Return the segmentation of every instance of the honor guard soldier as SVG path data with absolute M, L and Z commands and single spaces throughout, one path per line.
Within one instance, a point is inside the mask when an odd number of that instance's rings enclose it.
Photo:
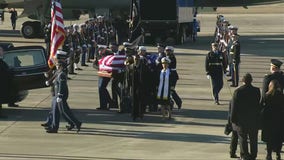
M 56 58 L 56 71 L 49 81 L 46 82 L 47 85 L 54 85 L 54 95 L 52 99 L 52 110 L 51 112 L 52 116 L 49 115 L 47 119 L 46 123 L 42 124 L 42 126 L 46 127 L 46 132 L 49 133 L 57 133 L 59 127 L 60 115 L 62 115 L 64 119 L 68 122 L 69 126 L 66 126 L 67 130 L 71 130 L 76 126 L 78 132 L 80 131 L 82 123 L 76 119 L 71 110 L 67 102 L 68 97 L 69 93 L 68 89 L 66 72 L 67 72 L 66 66 L 68 65 L 66 63 L 67 53 L 62 51 L 57 51 Z
M 270 72 L 272 73 L 265 75 L 265 76 L 263 80 L 262 95 L 266 95 L 265 94 L 268 90 L 268 88 L 270 81 L 275 80 L 276 80 L 280 83 L 281 89 L 282 93 L 283 92 L 284 86 L 284 77 L 283 73 L 280 69 L 280 68 L 282 64 L 282 62 L 280 60 L 276 59 L 271 59 Z
M 167 47 L 163 44 L 159 43 L 157 45 L 158 52 L 158 56 L 156 60 L 156 65 L 158 70 L 159 68 L 159 71 L 162 69 L 161 60 L 163 57 L 166 57 L 165 51 L 165 47 Z
M 211 80 L 211 86 L 213 93 L 215 104 L 219 105 L 219 93 L 223 87 L 223 73 L 226 68 L 225 62 L 223 58 L 223 54 L 222 53 L 218 51 L 218 45 L 217 43 L 213 43 L 211 44 L 212 50 L 207 54 L 205 62 L 205 66 L 207 77 L 207 78 Z
M 181 109 L 182 105 L 182 101 L 181 99 L 175 90 L 175 87 L 177 82 L 179 78 L 176 68 L 177 63 L 176 58 L 174 54 L 174 47 L 170 46 L 166 46 L 165 50 L 166 52 L 166 57 L 170 60 L 169 67 L 170 71 L 171 69 L 171 73 L 173 77 L 174 81 L 172 82 L 174 87 L 171 89 L 171 93 L 172 97 L 173 98 L 175 102 L 178 107 L 178 109 Z
M 239 78 L 239 65 L 241 61 L 240 60 L 240 47 L 239 36 L 238 34 L 234 34 L 233 36 L 232 34 L 233 42 L 230 49 L 230 56 L 232 59 L 232 63 L 230 68 L 231 70 L 231 78 L 232 82 L 231 87 L 236 87 L 238 86 Z
M 161 59 L 162 67 L 163 67 L 161 71 L 160 72 L 158 79 L 158 85 L 157 98 L 158 104 L 160 104 L 163 117 L 164 120 L 166 116 L 169 120 L 171 117 L 170 98 L 171 89 L 174 89 L 173 83 L 175 80 L 171 73 L 172 73 L 168 66 L 169 66 L 171 60 L 166 57 L 165 57 Z

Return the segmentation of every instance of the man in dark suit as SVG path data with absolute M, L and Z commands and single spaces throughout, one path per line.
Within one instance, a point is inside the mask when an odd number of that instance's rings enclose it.
M 5 61 L 3 60 L 4 52 L 3 48 L 0 45 L 0 75 L 1 79 L 0 88 L 0 118 L 3 117 L 1 118 L 6 117 L 1 114 L 2 110 L 2 104 L 7 103 L 8 100 L 9 102 L 9 97 L 11 89 L 10 86 L 11 88 L 12 82 L 11 84 L 12 78 L 12 74 L 10 70 L 9 71 L 9 67 Z
M 275 79 L 280 83 L 281 88 L 282 92 L 284 88 L 284 77 L 283 73 L 280 69 L 280 68 L 282 64 L 282 62 L 280 60 L 276 59 L 271 59 L 270 70 L 271 73 L 266 75 L 265 76 L 263 80 L 262 95 L 266 95 L 265 94 L 268 90 L 268 86 L 270 82 L 271 81 Z
M 252 78 L 251 74 L 247 73 L 242 80 L 244 84 L 235 90 L 232 100 L 232 107 L 231 120 L 234 130 L 237 130 L 238 134 L 242 160 L 255 160 L 257 156 L 258 148 L 257 144 L 258 140 L 258 126 L 259 122 L 260 102 L 261 95 L 260 93 L 260 89 L 255 87 L 251 84 L 252 82 Z M 250 154 L 248 148 L 248 138 L 249 136 L 250 148 Z

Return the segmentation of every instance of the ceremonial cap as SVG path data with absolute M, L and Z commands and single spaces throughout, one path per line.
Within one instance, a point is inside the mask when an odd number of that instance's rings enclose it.
M 281 67 L 282 63 L 280 60 L 276 59 L 271 59 L 271 65 L 272 65 L 279 68 Z
M 145 46 L 141 46 L 137 49 L 140 51 L 146 51 L 146 47 Z
M 211 43 L 211 47 L 212 46 L 218 47 L 218 43 L 214 42 L 215 43 Z
M 239 27 L 230 25 L 228 28 L 228 29 L 233 30 L 238 30 L 238 28 Z
M 174 47 L 170 46 L 166 46 L 165 50 L 167 50 L 174 51 Z
M 56 55 L 56 59 L 60 60 L 65 59 L 68 57 L 67 54 L 67 52 L 61 50 L 57 50 Z
M 163 64 L 167 63 L 168 65 L 170 63 L 170 59 L 166 57 L 163 57 L 161 60 L 162 65 Z

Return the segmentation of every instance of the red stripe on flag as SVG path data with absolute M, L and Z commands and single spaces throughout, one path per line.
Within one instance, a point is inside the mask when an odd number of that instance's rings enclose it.
M 54 67 L 54 61 L 56 53 L 59 47 L 60 47 L 63 45 L 65 38 L 65 32 L 64 28 L 63 17 L 62 8 L 60 0 L 52 0 L 51 15 L 51 37 L 50 54 L 48 62 L 49 67 L 52 68 Z

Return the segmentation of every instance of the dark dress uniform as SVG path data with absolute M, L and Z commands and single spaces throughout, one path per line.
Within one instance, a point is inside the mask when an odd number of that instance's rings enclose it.
M 220 52 L 216 51 L 216 52 L 211 51 L 207 54 L 205 62 L 205 67 L 207 75 L 210 75 L 211 79 L 211 83 L 213 92 L 214 99 L 216 104 L 219 104 L 219 93 L 223 87 L 223 71 L 227 68 L 223 68 L 227 66 L 226 65 L 225 62 L 223 58 L 223 54 Z
M 237 40 L 233 42 L 231 47 L 230 50 L 230 55 L 232 59 L 233 62 L 232 63 L 230 68 L 231 70 L 232 85 L 230 86 L 235 87 L 239 86 L 238 85 L 239 79 L 239 72 L 240 56 L 240 42 Z
M 50 129 L 49 127 L 47 130 L 48 133 L 57 133 L 57 131 L 59 127 L 60 115 L 64 116 L 63 117 L 71 126 L 68 127 L 68 130 L 70 130 L 74 128 L 76 125 L 77 131 L 77 132 L 80 131 L 81 126 L 81 122 L 77 120 L 77 119 L 73 114 L 67 102 L 68 96 L 69 94 L 67 82 L 67 77 L 63 69 L 59 69 L 56 74 L 56 77 L 54 81 L 55 96 L 53 97 L 52 104 L 54 104 L 52 113 L 53 113 L 52 125 Z M 60 65 L 62 65 L 63 67 L 64 63 L 62 61 Z
M 257 156 L 258 149 L 257 145 L 258 139 L 259 115 L 260 111 L 260 100 L 261 96 L 259 88 L 257 88 L 250 84 L 246 84 L 236 89 L 233 95 L 232 104 L 231 122 L 232 122 L 234 131 L 235 130 L 237 130 L 239 137 L 239 141 L 241 153 L 241 157 L 246 160 L 248 159 L 250 160 L 254 160 Z M 248 138 L 249 136 L 250 148 L 250 152 L 249 154 L 248 147 Z
M 174 54 L 171 54 L 167 56 L 170 60 L 169 68 L 171 71 L 171 76 L 173 80 L 172 83 L 173 88 L 175 88 L 177 81 L 179 78 L 176 68 L 177 63 L 176 58 Z M 181 109 L 182 104 L 182 100 L 181 99 L 175 90 L 176 89 L 171 89 L 171 93 L 172 97 L 174 100 L 178 107 L 178 109 Z
M 261 137 L 262 141 L 266 142 L 267 146 L 267 156 L 271 157 L 272 150 L 275 151 L 279 159 L 280 159 L 280 157 L 281 147 L 284 140 L 284 96 L 282 92 L 277 90 L 274 94 L 275 95 L 269 94 L 265 94 L 263 100 L 262 98 L 262 103 L 263 105 L 261 122 L 262 126 L 262 132 Z
M 265 75 L 264 79 L 263 80 L 262 95 L 263 95 L 263 97 L 268 90 L 268 88 L 270 81 L 275 80 L 277 80 L 279 82 L 281 89 L 282 93 L 283 92 L 284 86 L 284 76 L 282 71 L 280 71 L 280 66 L 281 68 L 282 62 L 280 60 L 276 59 L 271 59 L 271 66 L 274 67 L 278 68 L 279 70 L 269 74 Z
M 145 56 L 142 56 L 136 55 L 139 56 L 138 61 L 138 63 L 134 65 L 133 82 L 133 107 L 132 116 L 134 121 L 137 117 L 143 118 L 144 114 L 147 104 L 149 104 L 149 86 L 146 84 L 149 84 L 149 80 L 153 77 L 149 77 L 149 69 L 147 65 L 147 60 Z

